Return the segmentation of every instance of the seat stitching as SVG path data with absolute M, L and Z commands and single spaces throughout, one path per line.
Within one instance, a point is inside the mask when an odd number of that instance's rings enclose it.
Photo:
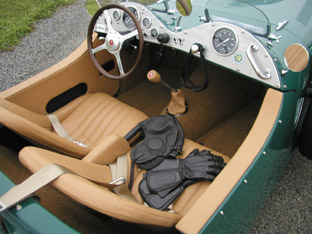
M 108 134 L 106 133 L 111 133 L 115 131 L 119 124 L 124 120 L 126 115 L 129 114 L 128 110 L 130 109 L 122 103 L 115 103 L 118 105 L 114 105 L 110 111 L 105 115 L 102 115 L 102 117 L 100 121 L 102 123 L 107 123 L 107 120 L 112 120 L 108 123 L 110 124 L 106 124 L 105 128 L 97 128 L 90 138 L 92 138 L 92 142 L 94 143 L 98 140 L 102 139 Z M 116 118 L 117 115 L 124 115 L 120 118 L 121 117 Z M 121 113 L 124 112 L 124 114 Z
M 130 107 L 131 108 L 122 109 L 122 110 L 118 115 L 122 116 L 118 118 L 113 118 L 114 122 L 111 122 L 109 126 L 105 129 L 106 131 L 107 132 L 102 131 L 98 136 L 97 139 L 99 140 L 104 138 L 108 131 L 109 132 L 115 132 L 117 129 L 125 119 L 129 120 L 136 111 L 134 108 Z M 94 142 L 96 142 L 95 140 Z M 117 109 L 117 106 L 116 107 Z M 113 123 L 115 124 L 112 124 Z
M 99 111 L 97 115 L 94 115 L 93 121 L 90 122 L 90 123 L 85 130 L 82 135 L 84 135 L 81 137 L 86 137 L 89 139 L 87 140 L 93 143 L 96 136 L 96 132 L 98 131 L 102 131 L 107 127 L 109 123 L 105 122 L 102 121 L 104 117 L 110 113 L 114 108 L 114 103 L 109 103 L 109 104 L 105 106 Z M 87 132 L 90 132 L 89 136 L 87 137 Z
M 70 114 L 68 118 L 65 119 L 67 119 L 74 115 L 74 113 L 78 111 L 79 112 L 81 108 L 81 106 L 88 105 L 88 104 L 90 101 L 88 100 L 92 99 L 92 95 L 90 98 L 88 98 L 82 103 Z M 99 101 L 96 103 L 92 103 L 92 102 L 90 103 L 94 105 L 91 105 L 91 107 L 92 109 L 90 110 L 94 110 L 97 106 Z M 80 125 L 82 121 L 81 119 L 77 119 L 78 121 L 77 120 L 77 125 Z M 75 130 L 74 128 L 73 130 Z
M 106 106 L 110 104 L 109 102 L 105 102 L 105 106 L 104 103 L 101 108 L 98 108 L 104 98 L 100 98 L 96 103 L 93 103 L 92 107 L 88 112 L 88 113 L 80 118 L 77 119 L 77 123 L 75 127 L 70 133 L 72 136 L 79 135 L 74 138 L 78 139 L 80 138 L 82 134 L 77 133 L 80 132 L 84 133 L 88 127 L 90 122 L 96 117 L 101 110 L 102 109 Z M 83 130 L 82 126 L 85 126 Z M 93 117 L 90 117 L 91 116 Z

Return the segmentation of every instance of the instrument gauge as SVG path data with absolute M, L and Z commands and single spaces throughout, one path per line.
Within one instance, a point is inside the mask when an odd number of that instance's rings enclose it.
M 150 18 L 146 16 L 146 18 L 145 16 L 142 20 L 143 27 L 147 29 L 148 28 L 151 26 L 152 22 Z
M 223 27 L 218 29 L 214 32 L 212 41 L 214 49 L 219 55 L 226 56 L 232 54 L 236 49 L 238 45 L 238 38 L 236 34 L 232 29 Z
M 120 11 L 118 10 L 114 10 L 112 14 L 113 15 L 113 19 L 117 21 L 118 20 L 120 19 L 121 15 Z
M 159 30 L 156 28 L 152 28 L 151 31 L 151 37 L 153 38 L 157 38 L 157 37 L 159 34 Z
M 134 28 L 136 27 L 135 23 L 131 17 L 125 12 L 123 14 L 123 22 L 126 28 L 130 30 L 136 29 Z M 138 21 L 140 21 L 140 16 L 139 12 L 135 7 L 131 6 L 129 6 L 128 9 L 134 14 Z

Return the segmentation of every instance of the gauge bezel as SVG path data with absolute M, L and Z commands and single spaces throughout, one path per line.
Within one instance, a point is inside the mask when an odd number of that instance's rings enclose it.
M 152 24 L 152 21 L 150 17 L 146 16 L 144 18 L 143 16 L 142 22 L 142 26 L 146 29 L 150 28 Z M 144 19 L 148 19 L 149 21 L 149 23 L 146 27 L 144 24 Z
M 224 57 L 232 55 L 237 49 L 237 48 L 239 44 L 239 38 L 237 34 L 232 28 L 228 27 L 225 27 L 224 26 L 217 28 L 213 33 L 212 40 L 211 38 L 212 46 L 213 48 L 215 53 L 221 56 L 225 56 Z M 234 35 L 236 39 L 236 42 L 234 47 L 230 53 L 223 54 L 218 52 L 216 48 L 215 49 L 214 41 L 214 37 L 218 31 L 219 31 L 223 29 L 227 29 L 231 31 Z
M 151 38 L 155 38 L 154 39 L 158 37 L 156 36 L 158 36 L 160 32 L 158 28 L 154 27 L 150 30 L 150 32 Z M 152 36 L 152 31 L 155 30 L 157 31 L 157 35 L 155 36 L 156 37 Z
M 121 16 L 121 14 L 120 10 L 116 9 L 114 10 L 113 10 L 112 14 L 112 18 L 116 21 L 120 20 Z M 118 13 L 118 17 L 116 18 L 114 18 L 114 13 L 117 12 Z
M 136 7 L 132 5 L 128 6 L 127 5 L 127 9 L 131 11 L 132 12 L 129 8 L 131 8 L 136 9 L 134 10 L 138 13 L 136 19 L 137 17 L 137 21 L 140 22 L 140 18 L 141 18 L 140 12 L 137 7 Z M 128 13 L 124 12 L 122 14 L 122 20 L 123 24 L 128 30 L 132 30 L 136 28 L 135 27 L 129 28 L 124 22 L 125 13 L 126 14 Z

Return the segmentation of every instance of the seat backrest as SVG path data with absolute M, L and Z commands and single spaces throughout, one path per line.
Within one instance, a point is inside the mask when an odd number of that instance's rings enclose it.
M 47 117 L 47 116 L 35 113 L 4 99 L 0 99 L 0 123 L 15 132 L 19 135 L 38 146 L 41 146 L 74 156 L 78 157 L 82 157 L 86 155 L 90 150 L 77 145 L 71 142 L 66 139 L 59 136 L 54 133 L 50 122 Z

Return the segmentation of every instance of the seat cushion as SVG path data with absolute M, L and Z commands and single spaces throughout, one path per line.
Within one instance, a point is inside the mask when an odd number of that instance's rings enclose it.
M 140 122 L 148 118 L 144 113 L 104 93 L 86 94 L 78 106 L 65 118 L 61 122 L 66 131 L 77 141 L 81 142 L 92 149 L 101 142 L 109 135 L 114 134 L 121 136 L 124 136 Z M 69 104 L 63 108 L 71 109 L 71 103 Z

